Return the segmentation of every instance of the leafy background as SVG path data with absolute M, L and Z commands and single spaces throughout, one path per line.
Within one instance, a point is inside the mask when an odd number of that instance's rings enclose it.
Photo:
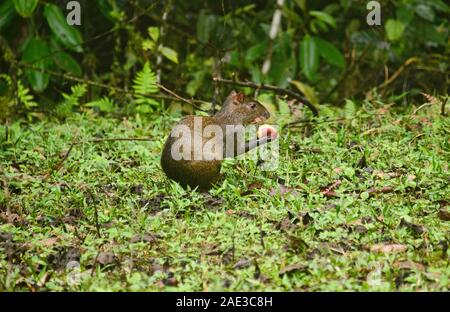
M 128 93 L 118 92 L 114 87 L 130 91 L 136 74 L 147 64 L 165 86 L 183 96 L 209 102 L 219 102 L 226 94 L 227 88 L 218 88 L 212 81 L 213 76 L 265 83 L 294 89 L 306 95 L 313 104 L 328 105 L 342 105 L 345 98 L 368 99 L 386 98 L 401 106 L 424 100 L 420 93 L 444 94 L 448 89 L 449 21 L 450 6 L 440 0 L 423 1 L 419 0 L 381 1 L 381 26 L 367 26 L 367 1 L 343 0 L 332 3 L 325 1 L 285 0 L 281 8 L 281 23 L 275 38 L 269 36 L 273 16 L 277 6 L 276 1 L 192 1 L 132 1 L 110 0 L 81 1 L 81 26 L 70 26 L 66 23 L 67 1 L 5 0 L 0 4 L 1 64 L 2 74 L 0 81 L 1 115 L 3 120 L 26 115 L 31 118 L 50 115 L 64 118 L 64 113 L 89 108 L 105 113 L 126 114 L 133 112 L 148 114 L 170 107 L 172 112 L 192 111 L 189 105 L 159 100 L 134 100 Z M 68 93 L 75 81 L 53 74 L 62 73 L 110 86 L 110 89 L 91 85 L 77 104 L 83 107 L 60 109 L 62 92 Z M 32 102 L 13 99 L 22 88 L 37 101 Z M 271 61 L 267 72 L 261 70 L 266 59 Z M 157 93 L 157 88 L 140 93 Z M 27 67 L 31 63 L 35 69 Z

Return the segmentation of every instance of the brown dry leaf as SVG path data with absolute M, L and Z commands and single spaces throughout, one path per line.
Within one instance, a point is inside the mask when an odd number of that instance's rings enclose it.
M 425 266 L 423 264 L 407 260 L 405 261 L 398 261 L 394 263 L 394 267 L 395 267 L 399 269 L 416 270 L 423 271 L 425 270 Z
M 57 237 L 49 237 L 51 238 L 44 239 L 39 241 L 39 245 L 41 245 L 47 247 L 54 245 L 59 242 L 59 238 Z
M 13 235 L 10 233 L 8 233 L 0 232 L 0 242 L 9 242 L 13 240 Z
M 290 274 L 288 273 L 299 272 L 303 272 L 307 271 L 308 267 L 307 265 L 300 263 L 295 263 L 285 267 L 279 271 L 279 275 Z
M 439 272 L 425 272 L 424 274 L 427 279 L 431 281 L 439 281 L 441 277 L 441 273 Z
M 171 277 L 163 280 L 164 285 L 169 286 L 176 287 L 178 284 L 178 282 L 175 277 Z
M 337 196 L 336 192 L 334 190 L 341 185 L 342 181 L 341 180 L 337 180 L 331 184 L 321 188 L 321 193 L 326 197 L 333 197 Z
M 2 221 L 5 223 L 13 224 L 17 226 L 17 225 L 21 225 L 26 223 L 26 222 L 22 217 L 15 213 L 12 213 L 7 211 L 5 212 L 1 212 L 0 215 L 0 221 Z
M 220 244 L 216 242 L 212 243 L 207 243 L 202 245 L 202 250 L 206 251 L 205 252 L 205 255 L 213 256 L 214 255 L 220 255 L 220 249 L 219 251 Z
M 96 260 L 97 263 L 103 266 L 104 266 L 116 263 L 117 259 L 114 253 L 110 252 L 100 252 L 97 257 Z
M 379 170 L 374 170 L 373 173 L 376 177 L 383 179 L 389 179 L 398 177 L 402 175 L 402 173 L 400 172 L 386 172 Z
M 224 201 L 221 197 L 215 197 L 209 194 L 208 195 L 204 195 L 204 205 L 209 208 L 207 209 L 217 208 L 221 207 Z
M 130 243 L 136 243 L 140 242 L 151 243 L 156 243 L 160 237 L 158 234 L 150 233 L 146 234 L 140 235 L 136 235 L 130 239 Z
M 246 196 L 247 195 L 252 194 L 255 189 L 261 189 L 263 186 L 264 185 L 260 182 L 253 182 L 255 183 L 251 183 L 248 187 L 247 190 L 243 191 L 240 195 L 242 196 Z
M 444 221 L 450 221 L 450 212 L 444 209 L 440 209 L 439 213 L 438 214 L 439 218 Z
M 297 225 L 293 224 L 293 223 L 289 217 L 286 217 L 282 219 L 277 226 L 277 228 L 286 231 L 288 231 L 297 227 L 295 226 Z
M 281 184 L 279 184 L 277 189 L 277 187 L 272 188 L 269 193 L 270 196 L 274 196 L 278 194 L 282 196 L 285 195 L 290 194 L 296 196 L 298 195 L 298 191 L 295 188 L 291 187 Z
M 405 227 L 409 229 L 415 234 L 422 234 L 426 232 L 426 228 L 423 226 L 406 221 L 403 217 L 400 222 L 399 227 Z
M 396 243 L 391 244 L 387 243 L 389 244 L 376 244 L 371 246 L 370 249 L 371 252 L 390 253 L 404 252 L 409 248 L 405 245 L 401 244 L 394 244 Z
M 249 259 L 242 259 L 240 260 L 234 265 L 234 269 L 240 269 L 245 268 L 251 265 L 252 261 Z

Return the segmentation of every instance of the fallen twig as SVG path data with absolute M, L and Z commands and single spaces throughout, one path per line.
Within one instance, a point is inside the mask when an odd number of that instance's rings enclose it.
M 265 84 L 258 84 L 251 82 L 245 82 L 241 81 L 224 79 L 216 77 L 214 77 L 213 80 L 219 83 L 224 84 L 234 85 L 244 87 L 250 87 L 248 88 L 267 90 L 276 92 L 277 94 L 281 94 L 289 96 L 299 101 L 307 106 L 312 112 L 314 116 L 318 116 L 319 112 L 317 108 L 304 97 L 301 95 L 293 91 L 279 87 L 274 86 Z

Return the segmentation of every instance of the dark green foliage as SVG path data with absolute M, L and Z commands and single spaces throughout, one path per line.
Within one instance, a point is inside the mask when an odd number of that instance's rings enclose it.
M 112 89 L 96 87 L 91 83 L 85 100 L 90 103 L 106 95 L 116 102 L 114 113 L 130 113 L 137 107 L 140 113 L 150 113 L 164 106 L 148 97 L 145 105 L 127 107 L 127 97 L 114 91 L 115 87 L 130 90 L 136 73 L 148 62 L 164 85 L 182 96 L 211 101 L 214 87 L 211 76 L 233 77 L 290 88 L 302 86 L 300 92 L 308 91 L 307 97 L 318 104 L 342 104 L 344 98 L 370 98 L 377 93 L 384 97 L 396 94 L 404 94 L 396 103 L 421 102 L 419 92 L 446 94 L 448 85 L 449 25 L 449 6 L 442 0 L 389 1 L 381 3 L 381 25 L 368 26 L 366 22 L 367 10 L 365 1 L 342 1 L 330 4 L 326 1 L 286 0 L 281 8 L 281 22 L 273 40 L 270 36 L 277 1 L 251 3 L 247 1 L 188 2 L 175 0 L 167 1 L 80 1 L 82 25 L 70 27 L 66 20 L 66 0 L 47 3 L 37 1 L 7 0 L 0 5 L 0 31 L 3 74 L 17 74 L 23 85 L 33 90 L 39 104 L 34 110 L 50 111 L 57 106 L 61 90 L 68 92 L 74 81 L 54 75 L 54 72 L 64 73 L 109 85 Z M 12 66 L 11 57 L 36 67 Z M 263 63 L 270 60 L 267 72 L 263 71 Z

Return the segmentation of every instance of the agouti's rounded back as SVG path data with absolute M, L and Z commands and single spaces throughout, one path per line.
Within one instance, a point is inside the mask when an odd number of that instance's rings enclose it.
M 207 130 L 214 127 L 222 129 L 222 147 L 226 147 L 227 141 L 232 140 L 235 145 L 235 133 L 227 133 L 227 126 L 236 126 L 240 125 L 245 126 L 251 124 L 259 124 L 268 119 L 270 115 L 266 108 L 256 100 L 247 98 L 244 94 L 232 91 L 223 104 L 220 110 L 213 116 L 188 116 L 182 119 L 172 130 L 164 145 L 161 158 L 161 166 L 167 176 L 172 180 L 176 181 L 184 187 L 189 186 L 193 188 L 197 187 L 202 190 L 210 189 L 220 178 L 220 171 L 224 152 L 215 150 L 218 157 L 211 157 L 204 148 L 207 143 L 211 138 Z M 268 142 L 270 138 L 262 138 L 259 143 L 257 140 L 250 142 L 249 149 Z M 248 149 L 238 152 L 235 155 L 248 150 Z M 203 142 L 199 144 L 194 144 L 197 142 Z

